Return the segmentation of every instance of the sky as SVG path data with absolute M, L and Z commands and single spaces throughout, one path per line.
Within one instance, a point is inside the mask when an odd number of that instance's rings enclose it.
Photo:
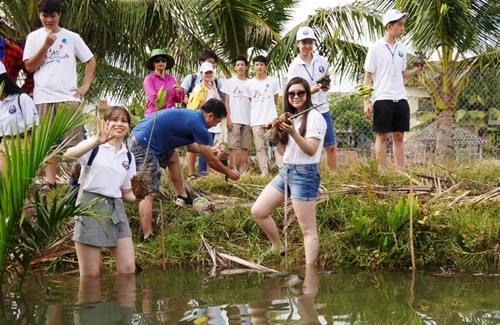
M 293 19 L 287 24 L 285 28 L 285 32 L 287 32 L 295 26 L 304 20 L 310 15 L 313 15 L 316 9 L 322 7 L 330 7 L 334 6 L 347 4 L 353 2 L 353 0 L 335 0 L 331 1 L 323 0 L 301 0 L 297 7 L 293 11 Z M 333 80 L 331 87 L 331 91 L 337 92 L 338 91 L 351 91 L 354 86 L 352 82 L 344 80 L 342 84 L 338 84 L 336 76 L 331 76 Z
M 323 0 L 301 0 L 298 5 L 293 11 L 293 17 L 294 17 L 286 27 L 287 32 L 294 26 L 304 20 L 310 15 L 314 14 L 316 9 L 322 7 L 330 7 L 334 6 L 347 4 L 353 2 L 353 0 L 335 0 L 331 1 Z

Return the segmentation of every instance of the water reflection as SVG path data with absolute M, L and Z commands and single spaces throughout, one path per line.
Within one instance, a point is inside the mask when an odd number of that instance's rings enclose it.
M 80 278 L 75 276 L 29 274 L 24 292 L 14 292 L 5 287 L 0 324 L 240 324 L 458 324 L 500 324 L 500 277 L 450 276 L 446 277 L 423 273 L 419 274 L 344 270 L 333 273 L 310 267 L 298 267 L 289 272 L 304 277 L 283 277 L 255 272 L 245 272 L 240 274 L 211 276 L 208 270 L 174 269 L 164 271 L 148 269 L 139 275 L 103 275 L 99 278 Z
M 136 278 L 135 274 L 117 274 L 114 289 L 114 295 L 107 297 L 103 297 L 100 277 L 81 277 L 79 285 L 78 298 L 74 308 L 74 324 L 138 324 L 147 324 L 147 318 L 144 314 L 136 310 Z

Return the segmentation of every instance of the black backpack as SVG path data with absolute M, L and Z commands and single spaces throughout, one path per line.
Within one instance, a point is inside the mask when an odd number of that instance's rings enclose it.
M 65 193 L 70 196 L 68 201 L 74 205 L 76 203 L 76 199 L 78 194 L 80 185 L 79 180 L 80 175 L 81 171 L 81 164 L 75 164 L 70 175 L 67 188 Z M 99 150 L 99 146 L 94 148 L 93 148 L 86 166 L 90 167 L 92 164 Z M 130 165 L 132 158 L 131 152 L 127 150 L 127 154 L 129 165 Z

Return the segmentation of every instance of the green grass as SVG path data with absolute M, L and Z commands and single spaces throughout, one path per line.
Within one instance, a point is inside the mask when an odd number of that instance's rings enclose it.
M 339 171 L 333 174 L 327 172 L 325 166 L 321 166 L 322 185 L 321 194 L 317 208 L 317 221 L 320 237 L 320 251 L 318 262 L 321 266 L 329 268 L 353 266 L 374 269 L 411 269 L 409 239 L 409 192 L 393 191 L 396 186 L 410 186 L 410 179 L 406 176 L 392 171 L 382 174 L 377 171 L 377 164 L 374 160 L 361 161 L 340 166 Z M 498 187 L 500 171 L 498 161 L 487 161 L 453 166 L 430 166 L 423 168 L 409 168 L 415 186 L 435 187 L 430 193 L 415 193 L 412 210 L 413 215 L 415 259 L 417 269 L 468 272 L 499 273 L 500 217 L 500 206 L 498 198 L 474 204 L 471 199 Z M 208 176 L 188 183 L 191 190 L 210 199 L 215 204 L 216 210 L 209 214 L 201 214 L 189 208 L 179 208 L 173 204 L 174 195 L 167 182 L 167 177 L 162 177 L 162 184 L 167 190 L 167 197 L 161 196 L 162 212 L 158 199 L 155 208 L 155 240 L 146 244 L 139 243 L 140 231 L 136 205 L 126 205 L 136 247 L 137 260 L 145 267 L 159 267 L 163 265 L 212 265 L 211 259 L 204 249 L 201 240 L 202 235 L 215 249 L 255 262 L 260 261 L 262 253 L 269 248 L 269 242 L 251 216 L 251 205 L 272 177 L 262 177 L 247 172 L 239 182 L 226 181 L 222 175 L 214 172 Z M 296 220 L 288 229 L 289 255 L 290 263 L 304 263 L 302 235 Z M 282 208 L 272 213 L 280 228 L 284 213 Z M 261 261 L 266 265 L 280 262 L 280 258 L 270 257 Z M 436 178 L 441 178 L 439 195 Z M 451 205 L 460 195 L 465 195 Z M 293 215 L 293 211 L 289 211 L 289 217 Z

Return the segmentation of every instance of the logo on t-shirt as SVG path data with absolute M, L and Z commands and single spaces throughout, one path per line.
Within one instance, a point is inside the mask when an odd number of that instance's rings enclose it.
M 265 88 L 264 92 L 260 92 L 259 90 L 255 90 L 254 94 L 252 97 L 253 101 L 256 102 L 265 102 L 265 101 L 270 99 L 271 97 L 270 92 L 268 92 L 269 88 L 269 85 L 266 85 L 266 90 Z
M 130 166 L 129 167 L 129 162 L 126 160 L 122 162 L 122 166 L 123 166 L 125 170 L 129 170 Z
M 325 68 L 323 66 L 319 66 L 318 70 L 320 73 L 324 73 L 325 72 Z
M 402 51 L 400 49 L 398 52 L 398 56 L 401 58 L 403 58 L 403 54 L 404 55 Z
M 232 93 L 233 93 L 233 98 L 246 99 L 243 95 L 243 91 L 237 86 L 235 86 L 235 87 Z
M 8 109 L 9 114 L 13 115 L 14 114 L 16 113 L 17 109 L 18 108 L 14 105 L 11 105 Z
M 60 51 L 63 47 L 61 44 L 59 47 L 59 50 L 49 49 L 49 50 L 46 55 L 46 63 L 49 64 L 54 62 L 59 63 L 64 59 L 68 59 L 69 57 L 70 56 L 66 53 L 61 53 L 61 51 Z

